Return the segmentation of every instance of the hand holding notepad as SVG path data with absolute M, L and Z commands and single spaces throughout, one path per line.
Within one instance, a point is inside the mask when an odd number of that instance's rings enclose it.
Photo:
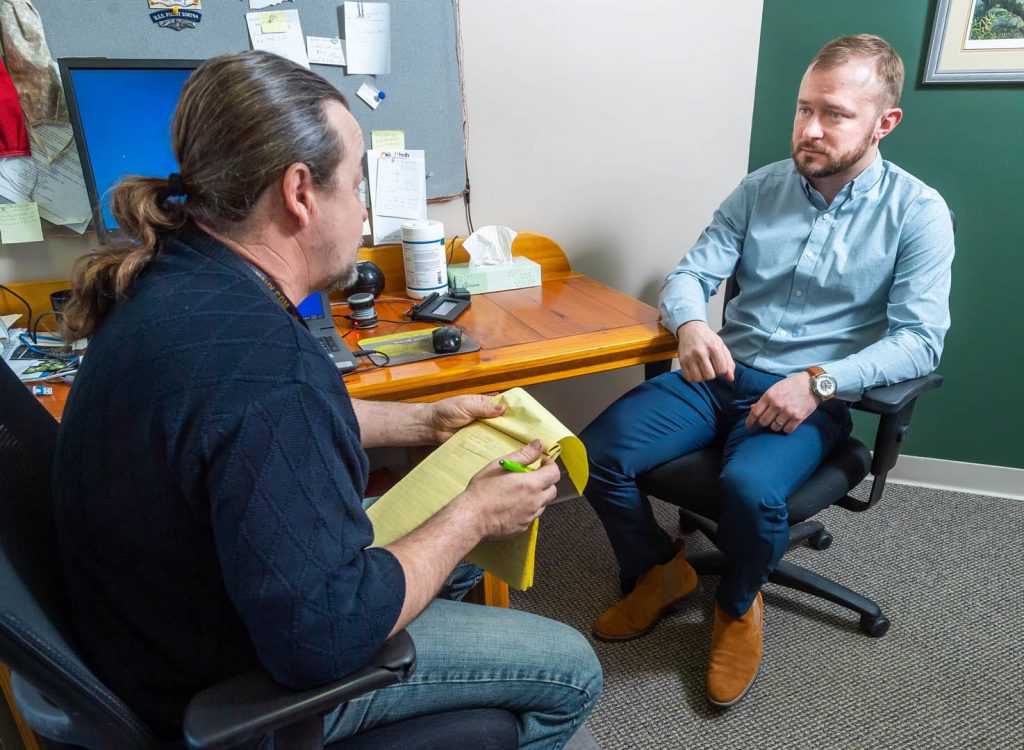
M 411 532 L 440 510 L 465 489 L 472 478 L 491 461 L 518 450 L 535 438 L 541 441 L 545 454 L 553 459 L 560 456 L 577 490 L 582 492 L 588 477 L 586 452 L 582 442 L 524 390 L 516 387 L 495 397 L 506 405 L 506 411 L 499 417 L 472 423 L 460 430 L 418 465 L 367 511 L 375 531 L 374 546 L 385 546 Z M 511 538 L 480 543 L 469 555 L 469 559 L 520 590 L 532 586 L 538 521 L 534 521 L 526 531 Z

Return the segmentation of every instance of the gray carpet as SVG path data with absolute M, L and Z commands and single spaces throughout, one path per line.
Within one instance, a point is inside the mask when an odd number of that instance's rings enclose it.
M 677 748 L 916 748 L 1024 748 L 1024 530 L 1024 502 L 890 484 L 880 505 L 859 515 L 834 507 L 820 516 L 836 539 L 827 551 L 797 548 L 786 558 L 834 579 L 875 600 L 893 623 L 887 635 L 877 640 L 859 632 L 857 615 L 835 605 L 770 584 L 765 590 L 765 654 L 756 684 L 744 700 L 726 712 L 711 709 L 705 700 L 704 681 L 716 578 L 706 578 L 684 611 L 663 620 L 651 634 L 628 643 L 607 644 L 591 640 L 605 668 L 605 693 L 587 725 L 603 750 Z M 616 599 L 616 568 L 602 528 L 584 500 L 572 500 L 550 508 L 541 521 L 535 587 L 524 593 L 513 592 L 512 606 L 564 621 L 589 634 L 593 619 Z M 655 510 L 665 529 L 674 530 L 675 508 L 658 502 Z M 687 536 L 690 551 L 708 547 L 702 536 Z

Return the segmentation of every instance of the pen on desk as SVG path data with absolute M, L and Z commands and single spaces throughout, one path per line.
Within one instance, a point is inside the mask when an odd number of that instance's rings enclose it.
M 500 459 L 499 464 L 503 469 L 507 471 L 520 473 L 534 471 L 531 467 L 526 466 L 514 461 L 506 459 Z

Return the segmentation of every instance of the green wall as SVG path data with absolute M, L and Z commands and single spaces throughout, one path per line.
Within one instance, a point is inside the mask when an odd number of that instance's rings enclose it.
M 874 33 L 886 38 L 902 56 L 907 72 L 902 103 L 905 119 L 882 144 L 883 157 L 898 164 L 939 191 L 958 217 L 951 301 L 952 322 L 939 371 L 945 378 L 944 388 L 926 395 L 918 404 L 905 454 L 1024 468 L 1024 170 L 1024 85 L 920 85 L 935 12 L 933 0 L 765 0 L 764 4 L 749 163 L 750 169 L 787 157 L 798 83 L 810 59 L 825 42 L 845 34 Z M 855 433 L 868 440 L 873 423 L 861 414 Z

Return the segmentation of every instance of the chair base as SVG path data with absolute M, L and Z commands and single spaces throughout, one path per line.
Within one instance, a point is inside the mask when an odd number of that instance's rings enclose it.
M 825 599 L 860 614 L 860 629 L 869 636 L 881 637 L 889 630 L 890 622 L 876 603 L 842 585 L 800 566 L 783 559 L 769 576 L 769 582 Z M 790 527 L 790 547 L 805 541 L 814 549 L 822 550 L 831 545 L 832 537 L 821 522 L 814 520 L 799 522 Z M 725 568 L 726 558 L 718 549 L 687 556 L 688 560 L 699 575 L 721 575 Z M 680 526 L 682 530 L 698 530 L 714 543 L 717 527 L 715 523 L 702 516 L 680 509 Z

